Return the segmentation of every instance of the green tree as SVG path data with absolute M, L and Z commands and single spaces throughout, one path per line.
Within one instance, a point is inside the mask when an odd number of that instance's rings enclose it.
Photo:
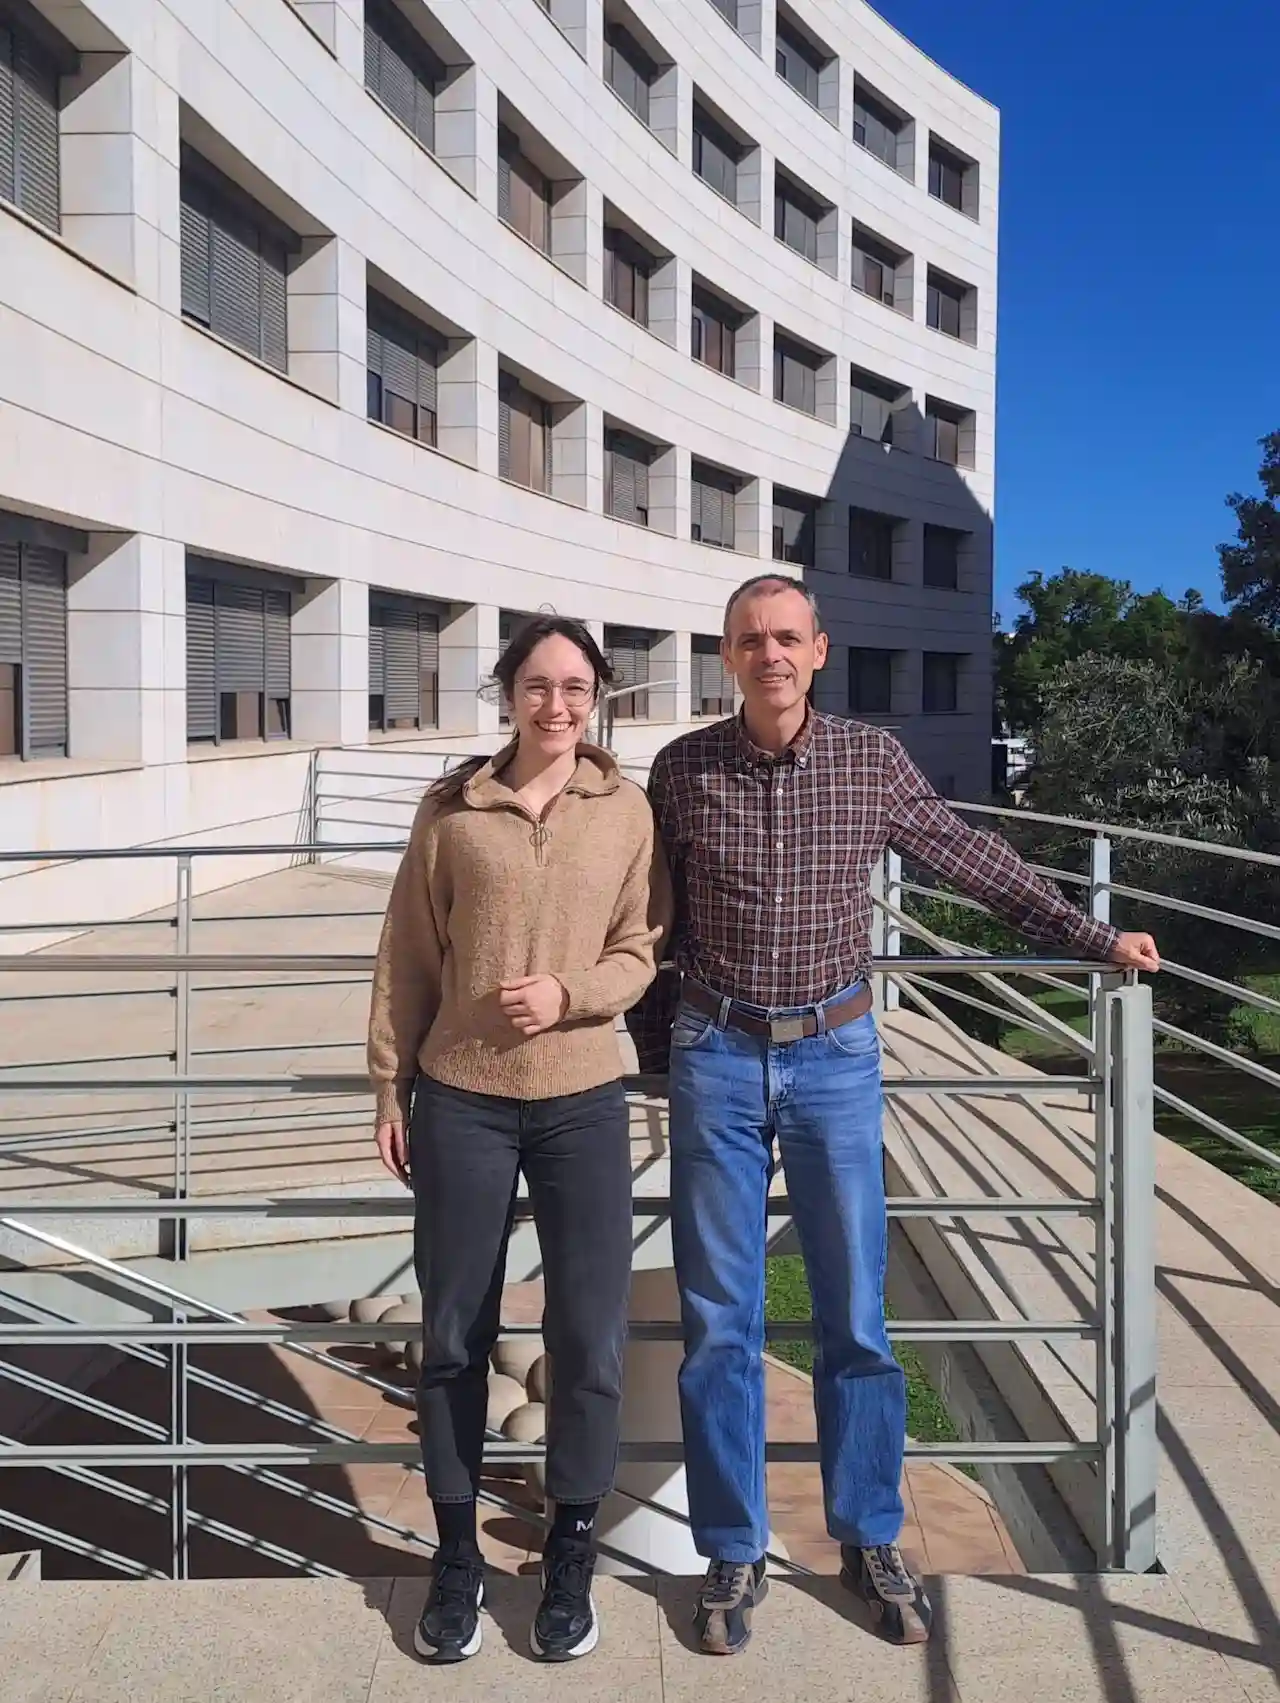
M 1159 591 L 1137 595 L 1129 582 L 1065 567 L 1049 578 L 1036 571 L 1017 590 L 1023 609 L 1011 634 L 1003 635 L 997 646 L 997 688 L 1001 717 L 1014 733 L 1033 734 L 1043 714 L 1043 683 L 1058 667 L 1091 654 L 1147 659 L 1172 668 L 1184 663 L 1190 641 L 1189 622 L 1200 606 L 1198 594 L 1191 592 L 1179 603 Z
M 1261 497 L 1234 494 L 1227 498 L 1228 506 L 1235 512 L 1239 541 L 1218 547 L 1224 599 L 1241 615 L 1273 631 L 1280 630 L 1280 430 L 1259 440 L 1264 455 L 1258 474 L 1263 493 Z

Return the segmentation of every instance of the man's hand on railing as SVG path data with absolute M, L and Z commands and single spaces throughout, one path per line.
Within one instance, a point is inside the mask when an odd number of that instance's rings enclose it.
M 1154 937 L 1145 933 L 1121 933 L 1116 940 L 1108 961 L 1118 967 L 1156 973 L 1160 968 L 1160 958 Z
M 388 1171 L 406 1187 L 410 1186 L 406 1129 L 404 1121 L 392 1121 L 378 1126 L 375 1138 L 381 1160 Z

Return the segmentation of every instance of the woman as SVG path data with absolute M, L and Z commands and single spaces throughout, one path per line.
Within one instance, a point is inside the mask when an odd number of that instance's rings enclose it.
M 472 760 L 431 787 L 418 811 L 385 918 L 372 996 L 368 1065 L 377 1096 L 377 1143 L 384 1163 L 415 1194 L 415 1262 L 423 1299 L 424 1351 L 418 1398 L 424 1468 L 439 1538 L 432 1590 L 415 1636 L 415 1649 L 428 1661 L 459 1661 L 479 1650 L 483 1578 L 476 1526 L 476 1499 L 484 1438 L 489 1357 L 495 1342 L 517 1174 L 527 1179 L 545 1276 L 545 1338 L 554 1376 L 548 1412 L 547 1493 L 556 1506 L 543 1561 L 543 1597 L 530 1636 L 535 1655 L 561 1661 L 594 1649 L 599 1634 L 590 1592 L 597 1506 L 611 1487 L 616 1463 L 632 1232 L 628 1118 L 613 1020 L 638 999 L 655 974 L 655 952 L 670 919 L 670 885 L 644 791 L 622 778 L 611 755 L 586 741 L 590 716 L 612 673 L 589 631 L 577 621 L 549 616 L 531 620 L 504 650 L 495 670 L 516 730 L 514 741 L 491 760 Z

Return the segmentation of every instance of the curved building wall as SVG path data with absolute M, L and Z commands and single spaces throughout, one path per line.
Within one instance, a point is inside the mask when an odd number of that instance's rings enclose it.
M 56 58 L 57 208 L 0 181 L 0 547 L 54 550 L 65 562 L 65 731 L 0 760 L 4 844 L 28 846 L 212 836 L 235 825 L 289 826 L 313 748 L 393 739 L 457 750 L 497 738 L 498 710 L 476 694 L 497 652 L 503 614 L 551 606 L 591 621 L 612 644 L 646 652 L 651 689 L 618 735 L 624 753 L 643 758 L 694 718 L 698 639 L 716 634 L 727 592 L 784 548 L 821 597 L 834 645 L 817 701 L 897 727 L 938 784 L 972 796 L 988 786 L 998 151 L 997 115 L 856 0 L 384 0 L 368 17 L 409 58 L 421 46 L 433 113 L 408 127 L 371 90 L 364 0 L 0 0 L 0 64 L 6 30 Z M 217 698 L 212 737 L 187 696 L 198 630 L 188 585 L 193 558 L 227 565 L 228 580 L 289 605 L 287 692 L 267 680 L 260 709 Z M 263 257 L 283 244 L 278 277 L 254 276 L 259 307 L 278 285 L 280 326 L 250 355 L 224 332 L 238 309 L 193 309 L 191 206 L 211 183 L 256 224 Z M 371 729 L 370 590 L 422 600 L 436 631 L 434 696 L 413 725 Z M 370 295 L 434 348 L 435 448 L 370 419 Z M 499 423 L 514 381 L 536 399 L 551 474 L 549 495 L 503 478 L 528 460 Z M 503 221 L 513 137 L 547 187 L 547 255 Z M 692 358 L 694 288 L 720 298 L 737 317 L 734 377 Z M 616 232 L 650 258 L 646 326 L 607 301 Z M 732 484 L 733 549 L 694 541 L 700 478 Z M 708 137 L 739 154 L 735 205 L 694 173 Z M 644 516 L 605 452 L 621 442 L 649 457 Z M 811 221 L 796 252 L 774 236 L 778 184 Z M 648 124 L 618 94 L 620 50 L 647 79 Z M 776 336 L 802 357 L 783 380 L 796 406 L 775 399 Z M 889 445 L 869 393 L 894 415 Z M 871 147 L 854 138 L 871 113 Z

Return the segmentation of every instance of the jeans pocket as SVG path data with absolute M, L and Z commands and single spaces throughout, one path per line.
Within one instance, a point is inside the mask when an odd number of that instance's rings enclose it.
M 835 1028 L 830 1028 L 825 1031 L 830 1048 L 843 1056 L 854 1057 L 875 1056 L 879 1051 L 879 1035 L 874 1013 L 868 1010 L 864 1015 Z
M 703 1045 L 716 1030 L 715 1019 L 682 1005 L 678 1011 L 672 1028 L 671 1041 L 673 1049 L 680 1051 L 691 1051 Z

